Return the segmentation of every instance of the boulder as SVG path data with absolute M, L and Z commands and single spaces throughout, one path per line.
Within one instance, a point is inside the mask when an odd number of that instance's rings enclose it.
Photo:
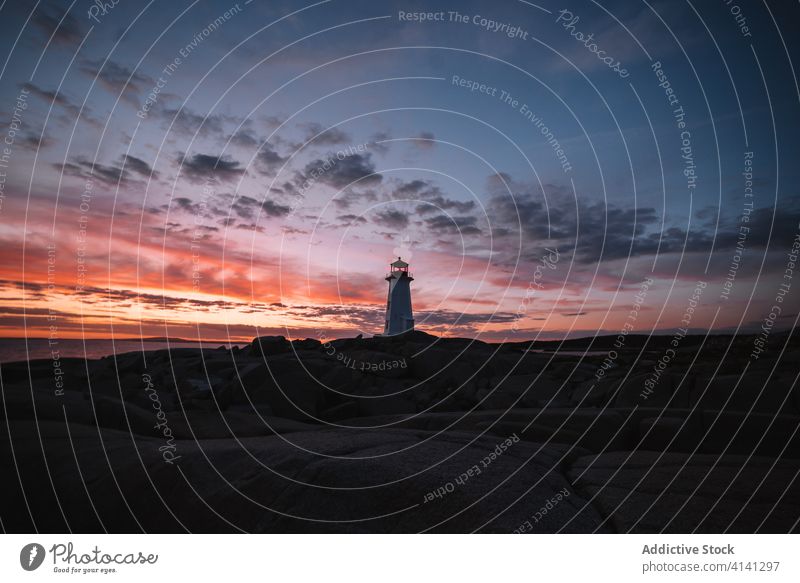
M 606 404 L 609 397 L 608 390 L 611 385 L 609 379 L 604 379 L 600 381 L 593 378 L 590 380 L 584 381 L 578 384 L 571 393 L 569 401 L 570 405 L 582 407 L 598 407 Z
M 342 532 L 515 532 L 529 520 L 532 532 L 585 532 L 600 528 L 602 517 L 575 491 L 561 473 L 552 468 L 563 452 L 557 447 L 542 449 L 526 442 L 512 443 L 484 469 L 480 462 L 492 454 L 504 439 L 454 433 L 434 440 L 424 432 L 386 428 L 375 430 L 322 429 L 240 439 L 178 440 L 175 444 L 176 463 L 166 463 L 159 450 L 164 440 L 138 437 L 134 443 L 125 433 L 104 430 L 100 441 L 97 430 L 72 432 L 73 445 L 61 426 L 38 428 L 44 436 L 41 446 L 35 430 L 20 427 L 16 431 L 23 489 L 40 528 L 49 532 L 83 532 L 184 532 Z M 5 530 L 13 532 L 29 531 L 31 524 L 20 489 L 6 494 L 0 502 Z M 563 497 L 539 520 L 532 520 L 535 513 L 561 492 Z M 52 490 L 57 491 L 63 512 L 59 511 Z M 153 512 L 146 509 L 169 507 L 170 512 Z M 466 473 L 477 464 L 482 473 Z
M 270 376 L 266 366 L 263 362 L 250 362 L 249 364 L 239 367 L 227 386 L 231 395 L 231 402 L 237 404 L 247 403 L 249 395 L 264 383 Z
M 702 439 L 704 430 L 702 414 L 695 414 L 688 418 L 684 416 L 675 416 L 649 417 L 642 419 L 639 423 L 639 434 L 640 444 L 637 449 L 654 451 L 693 452 Z
M 334 422 L 357 417 L 359 413 L 359 407 L 357 401 L 346 401 L 325 410 L 319 413 L 320 418 L 326 421 Z
M 368 350 L 355 350 L 348 353 L 341 352 L 341 358 L 337 355 L 330 357 L 337 360 L 337 365 L 353 367 L 352 369 L 365 374 L 387 378 L 403 378 L 409 376 L 409 360 L 401 354 Z
M 422 381 L 426 381 L 440 375 L 450 375 L 450 367 L 453 367 L 455 359 L 458 353 L 435 348 L 429 348 L 418 354 L 409 361 L 409 365 L 411 373 L 414 378 Z
M 747 413 L 732 411 L 703 411 L 704 429 L 709 433 L 702 442 L 700 451 L 707 453 L 721 453 L 764 456 L 800 459 L 800 432 L 796 430 L 800 423 L 800 416 L 776 415 L 765 413 Z
M 283 336 L 262 336 L 254 339 L 250 346 L 249 355 L 255 357 L 267 357 L 273 355 L 291 352 L 292 347 L 289 341 Z
M 699 378 L 693 396 L 703 409 L 719 409 L 724 408 L 728 410 L 748 411 L 752 407 L 754 411 L 777 414 L 783 412 L 796 413 L 792 385 L 788 380 L 765 374 L 751 373 L 744 376 L 736 375 L 721 375 L 711 379 L 707 377 Z
M 627 378 L 621 378 L 612 393 L 616 391 L 615 407 L 632 407 L 636 406 L 655 407 L 665 407 L 673 392 L 672 376 L 667 372 L 662 372 L 660 376 L 654 377 L 652 371 L 628 375 Z
M 405 392 L 398 395 L 388 396 L 380 396 L 372 398 L 362 397 L 357 400 L 359 415 L 363 417 L 370 417 L 384 415 L 412 414 L 416 412 L 416 404 Z
M 574 462 L 567 473 L 578 493 L 590 499 L 592 504 L 618 532 L 649 533 L 717 533 L 790 532 L 800 518 L 800 506 L 797 502 L 800 489 L 796 479 L 797 460 L 777 460 L 747 456 L 691 455 L 683 453 L 638 452 L 614 452 L 580 458 Z
M 540 374 L 528 374 L 511 376 L 504 379 L 500 377 L 493 377 L 489 382 L 489 393 L 481 405 L 482 409 L 500 409 L 514 406 L 527 408 L 546 405 L 550 401 L 551 405 L 568 402 L 569 387 L 553 379 Z
M 306 351 L 318 350 L 321 348 L 322 344 L 320 340 L 313 338 L 307 338 L 302 340 L 295 340 L 291 342 L 292 348 L 296 351 Z
M 254 403 L 267 403 L 276 416 L 303 421 L 316 416 L 324 407 L 325 395 L 326 391 L 322 385 L 310 377 L 303 370 L 277 375 L 275 379 L 267 378 L 249 394 Z
M 92 399 L 93 406 L 97 421 L 97 426 L 145 435 L 154 435 L 155 431 L 154 427 L 158 422 L 155 409 L 149 410 L 130 403 L 123 404 L 120 400 L 96 394 Z
M 485 422 L 476 424 L 480 428 L 492 425 L 492 431 L 503 435 L 515 433 L 525 441 L 554 443 L 578 446 L 590 451 L 615 450 L 625 449 L 632 443 L 633 431 L 626 422 L 626 417 L 618 411 L 610 410 L 553 409 L 549 408 L 540 410 L 527 410 L 522 418 L 513 421 Z
M 338 363 L 332 363 L 329 367 L 327 371 L 321 379 L 322 384 L 326 387 L 334 391 L 339 391 L 351 394 L 355 393 L 364 374 L 358 372 Z

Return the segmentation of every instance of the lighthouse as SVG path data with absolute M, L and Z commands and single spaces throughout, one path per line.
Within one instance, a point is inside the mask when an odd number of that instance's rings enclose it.
M 390 271 L 385 279 L 389 282 L 387 305 L 385 321 L 384 335 L 394 335 L 413 330 L 414 324 L 411 301 L 410 284 L 413 279 L 409 273 L 409 264 L 398 257 L 397 261 L 390 264 Z

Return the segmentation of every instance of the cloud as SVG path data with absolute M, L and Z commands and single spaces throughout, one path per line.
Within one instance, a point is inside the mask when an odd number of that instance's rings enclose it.
M 282 233 L 288 235 L 309 235 L 310 231 L 303 229 L 290 226 L 284 225 L 280 227 Z
M 624 209 L 598 202 L 593 204 L 579 204 L 580 226 L 574 213 L 566 216 L 551 211 L 551 219 L 558 221 L 561 229 L 571 231 L 577 238 L 574 249 L 577 259 L 583 263 L 594 263 L 598 261 L 625 258 L 631 255 L 654 254 L 658 247 L 657 237 L 645 235 L 646 226 L 660 224 L 656 210 L 651 207 L 645 207 Z M 667 244 L 674 243 L 678 234 L 678 230 L 669 234 L 665 241 Z
M 141 180 L 137 180 L 133 174 L 146 178 L 152 176 L 158 178 L 158 173 L 153 171 L 149 164 L 136 157 L 123 155 L 116 162 L 107 165 L 98 162 L 94 163 L 83 157 L 74 158 L 71 162 L 53 164 L 53 167 L 67 175 L 85 179 L 95 179 L 111 186 L 124 186 L 141 183 Z
M 523 259 L 538 260 L 530 253 L 526 253 L 524 249 L 539 249 L 549 243 L 557 244 L 560 249 L 574 252 L 576 261 L 585 264 L 628 257 L 632 253 L 646 254 L 655 252 L 658 242 L 647 235 L 647 229 L 660 224 L 657 212 L 653 207 L 622 208 L 610 203 L 575 200 L 560 186 L 544 185 L 549 204 L 545 205 L 545 196 L 530 186 L 517 183 L 508 175 L 502 174 L 490 177 L 489 186 L 491 193 L 487 206 L 494 235 L 501 243 L 504 237 L 511 242 L 508 250 L 513 257 L 521 252 Z M 523 249 L 518 249 L 520 235 L 523 241 Z
M 138 108 L 140 104 L 137 96 L 155 83 L 151 78 L 139 72 L 133 72 L 128 68 L 111 60 L 104 61 L 99 59 L 95 60 L 86 59 L 81 61 L 80 70 L 87 75 L 96 79 L 99 84 L 111 93 L 120 96 L 129 103 Z
M 780 248 L 795 237 L 800 223 L 800 196 L 794 196 L 785 198 L 778 203 L 779 208 L 765 207 L 757 208 L 753 210 L 746 225 L 750 228 L 747 241 L 748 246 L 763 248 L 768 246 Z M 738 228 L 739 216 L 728 218 L 721 230 L 723 234 L 717 237 L 716 246 L 721 246 L 727 249 L 735 249 L 738 239 Z
M 122 161 L 125 167 L 135 173 L 147 178 L 151 177 L 158 178 L 159 174 L 146 162 L 136 157 L 129 155 L 122 155 Z
M 368 222 L 366 218 L 362 216 L 353 214 L 345 214 L 337 216 L 337 220 L 341 223 L 349 226 L 353 226 L 359 224 L 365 224 Z
M 223 180 L 230 180 L 241 176 L 245 173 L 245 169 L 240 166 L 240 162 L 234 160 L 228 156 L 218 156 L 198 153 L 190 157 L 179 155 L 178 162 L 182 170 L 189 180 L 196 182 L 201 182 L 211 177 Z
M 446 197 L 438 186 L 426 180 L 415 179 L 410 181 L 400 183 L 391 193 L 391 198 L 395 200 L 418 200 L 424 203 L 417 206 L 415 210 L 417 214 L 427 214 L 440 211 L 454 210 L 461 214 L 467 214 L 476 207 L 475 201 L 460 201 Z
M 261 211 L 269 218 L 284 217 L 291 213 L 292 207 L 268 199 L 261 201 L 249 196 L 243 195 L 235 196 L 230 194 L 222 193 L 217 195 L 212 199 L 198 202 L 186 197 L 176 197 L 172 199 L 171 205 L 189 214 L 203 216 L 219 218 L 224 226 L 230 226 L 240 219 L 248 222 L 237 224 L 236 228 L 249 229 L 256 228 L 254 220 Z M 168 210 L 169 205 L 165 205 L 160 210 Z M 231 214 L 236 216 L 230 217 Z
M 381 183 L 382 175 L 377 173 L 374 165 L 371 160 L 371 153 L 365 154 L 355 154 L 339 159 L 334 155 L 326 160 L 317 159 L 307 164 L 300 178 L 301 183 L 304 179 L 313 180 L 315 175 L 317 181 L 335 188 L 341 189 L 357 182 L 359 186 L 366 186 Z
M 72 287 L 59 285 L 50 290 L 60 294 L 69 294 L 80 298 L 81 303 L 93 305 L 114 303 L 122 307 L 137 305 L 172 311 L 191 313 L 199 309 L 215 312 L 227 310 L 236 310 L 248 307 L 256 309 L 260 312 L 274 311 L 283 306 L 278 303 L 254 303 L 222 299 L 200 299 L 167 294 L 142 293 L 134 291 L 86 286 L 77 292 Z M 44 308 L 3 306 L 0 310 L 0 316 L 24 314 L 31 316 L 46 316 L 51 313 L 68 318 L 75 318 L 79 322 L 87 316 Z M 21 287 L 22 281 L 0 280 L 0 291 Z M 25 282 L 25 288 L 31 285 Z
M 392 193 L 393 198 L 397 198 L 406 199 L 406 198 L 417 199 L 423 191 L 433 191 L 436 193 L 440 193 L 437 187 L 431 185 L 428 181 L 417 179 L 406 182 L 402 182 Z
M 40 128 L 38 129 L 25 129 L 18 133 L 16 138 L 15 143 L 26 149 L 34 151 L 42 150 L 46 148 L 50 147 L 56 143 L 55 139 L 51 135 L 47 134 Z
M 505 312 L 471 313 L 464 313 L 446 310 L 438 310 L 429 312 L 419 311 L 415 312 L 415 319 L 430 325 L 451 325 L 471 326 L 477 324 L 513 322 L 518 319 L 517 313 Z
M 220 114 L 205 115 L 197 113 L 186 107 L 177 108 L 157 107 L 150 111 L 155 115 L 171 124 L 171 130 L 184 135 L 193 136 L 197 135 L 205 137 L 212 134 L 221 135 L 224 131 L 224 124 L 225 118 Z
M 415 137 L 411 139 L 411 143 L 420 149 L 427 150 L 433 149 L 436 145 L 436 136 L 432 132 L 428 131 L 422 131 Z
M 245 219 L 249 219 L 253 218 L 255 211 L 259 206 L 259 202 L 254 198 L 244 195 L 242 195 L 235 199 L 231 205 L 230 210 L 234 212 L 239 218 Z
M 735 249 L 739 239 L 740 216 L 723 217 L 717 230 L 715 221 L 701 220 L 688 225 L 666 224 L 662 231 L 662 219 L 654 207 L 626 207 L 601 201 L 575 200 L 565 188 L 553 185 L 543 185 L 550 205 L 545 205 L 545 198 L 532 187 L 515 182 L 510 176 L 503 174 L 490 177 L 489 188 L 491 193 L 487 206 L 493 232 L 500 249 L 504 248 L 513 259 L 518 253 L 526 260 L 539 260 L 535 256 L 544 245 L 554 244 L 565 253 L 573 254 L 576 262 L 583 264 L 649 256 L 688 253 L 704 254 Z M 754 208 L 745 226 L 749 227 L 745 245 L 747 249 L 760 248 L 793 238 L 800 220 L 800 196 L 783 199 L 778 214 L 770 207 Z M 701 218 L 707 218 L 707 211 L 701 211 Z M 523 247 L 519 248 L 520 235 Z
M 373 218 L 373 222 L 391 229 L 401 230 L 407 228 L 409 224 L 409 216 L 404 212 L 393 209 L 387 209 L 376 214 L 375 218 Z
M 261 230 L 255 224 L 254 220 L 260 212 L 271 218 L 284 217 L 291 213 L 292 208 L 269 199 L 261 201 L 249 196 L 243 195 L 235 196 L 230 194 L 222 193 L 215 196 L 213 200 L 206 200 L 198 202 L 186 197 L 177 197 L 172 199 L 172 206 L 189 214 L 219 218 L 219 224 L 227 227 L 232 225 L 241 219 L 248 222 L 236 224 L 236 228 Z M 165 205 L 161 210 L 167 210 L 169 205 Z
M 428 228 L 439 235 L 444 234 L 471 235 L 476 235 L 482 232 L 475 224 L 477 220 L 475 216 L 450 216 L 442 214 L 431 218 L 425 219 L 425 223 Z
M 385 131 L 381 131 L 373 134 L 370 139 L 370 149 L 375 151 L 384 156 L 389 150 L 389 145 L 385 142 L 391 139 L 390 133 Z
M 350 303 L 346 304 L 300 305 L 283 305 L 282 312 L 285 316 L 304 319 L 310 322 L 316 321 L 325 322 L 335 321 L 346 322 L 350 329 L 375 330 L 382 328 L 385 311 L 385 305 L 365 305 L 361 303 Z M 469 333 L 476 331 L 479 326 L 491 323 L 507 323 L 516 321 L 519 317 L 516 313 L 502 312 L 465 313 L 443 309 L 441 310 L 415 310 L 415 318 L 417 325 L 429 330 Z M 335 288 L 339 285 L 340 299 L 361 300 L 379 297 L 385 294 L 385 283 L 371 276 L 358 277 L 351 281 L 332 275 L 324 277 L 326 284 Z
M 602 259 L 609 260 L 664 254 L 695 253 L 707 254 L 711 252 L 730 251 L 735 249 L 740 237 L 738 217 L 723 221 L 716 232 L 701 225 L 693 225 L 690 230 L 682 226 L 670 226 L 661 231 L 644 232 L 647 225 L 660 226 L 660 221 L 654 208 L 641 208 L 624 210 L 613 207 L 606 209 L 599 203 L 585 209 L 581 217 L 580 237 L 575 248 L 577 259 L 583 263 L 591 263 Z M 749 228 L 744 244 L 746 249 L 773 247 L 779 249 L 784 242 L 792 239 L 800 222 L 800 209 L 792 207 L 791 200 L 782 204 L 780 212 L 776 213 L 773 221 L 773 209 L 769 207 L 754 210 L 745 226 Z
M 284 120 L 281 116 L 271 115 L 266 116 L 259 116 L 259 120 L 263 123 L 266 129 L 271 132 L 279 127 L 283 124 Z
M 270 217 L 282 217 L 288 215 L 292 210 L 290 206 L 279 204 L 274 201 L 270 200 L 266 200 L 260 205 L 265 214 Z
M 355 202 L 361 201 L 366 202 L 370 202 L 378 200 L 378 196 L 376 192 L 372 190 L 357 190 L 349 188 L 339 193 L 332 200 L 333 204 L 339 209 L 348 209 Z
M 288 158 L 282 156 L 273 148 L 268 143 L 264 143 L 256 156 L 256 162 L 263 174 L 273 176 L 278 169 L 285 164 Z
M 43 6 L 41 10 L 37 11 L 32 18 L 31 21 L 39 30 L 45 34 L 48 39 L 52 38 L 52 42 L 67 45 L 79 45 L 84 35 L 84 28 L 76 18 L 59 7 L 49 6 Z
M 47 103 L 54 103 L 70 113 L 75 117 L 77 117 L 80 111 L 79 107 L 62 94 L 56 91 L 45 90 L 34 84 L 29 82 L 21 84 L 21 87 Z
M 340 129 L 335 127 L 326 129 L 319 122 L 306 122 L 308 123 L 299 124 L 300 128 L 304 130 L 304 141 L 318 145 L 335 145 L 352 142 L 351 136 L 347 133 Z
M 426 204 L 420 204 L 415 209 L 418 214 L 425 214 L 439 210 L 454 210 L 459 213 L 467 213 L 475 208 L 475 201 L 459 201 L 441 196 L 437 196 L 425 199 Z
M 259 140 L 254 131 L 251 129 L 243 127 L 230 138 L 230 142 L 235 145 L 247 148 L 255 147 L 259 145 Z
M 91 115 L 91 111 L 89 107 L 84 105 L 82 110 L 80 106 L 73 102 L 62 93 L 52 90 L 46 90 L 33 83 L 27 82 L 20 85 L 21 87 L 28 91 L 33 95 L 43 101 L 48 105 L 52 103 L 60 107 L 63 112 L 67 115 L 67 122 L 71 123 L 80 118 L 97 128 L 102 127 L 101 123 Z
M 182 210 L 193 213 L 197 212 L 199 209 L 199 205 L 197 205 L 190 199 L 186 197 L 177 197 L 172 199 L 172 201 L 176 206 Z

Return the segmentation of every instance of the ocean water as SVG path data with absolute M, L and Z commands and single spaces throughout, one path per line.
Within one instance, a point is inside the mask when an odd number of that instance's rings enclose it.
M 58 348 L 60 358 L 73 357 L 95 359 L 107 356 L 132 352 L 153 351 L 169 348 L 192 348 L 215 349 L 222 345 L 228 348 L 235 346 L 248 346 L 248 342 L 236 343 L 212 342 L 179 342 L 127 340 L 93 339 L 84 340 L 78 339 L 59 340 L 57 345 L 50 347 L 47 339 L 37 338 L 28 339 L 18 338 L 0 338 L 0 363 L 51 358 L 51 350 Z M 608 351 L 555 351 L 559 356 L 606 356 Z M 554 352 L 550 350 L 538 349 L 531 352 L 547 354 Z
M 94 359 L 98 359 L 104 356 L 129 352 L 153 351 L 168 348 L 194 348 L 215 349 L 222 345 L 227 347 L 236 346 L 244 346 L 248 343 L 210 343 L 151 341 L 143 342 L 139 340 L 80 339 L 70 340 L 59 340 L 57 345 L 50 346 L 47 339 L 37 338 L 28 339 L 16 338 L 0 338 L 0 363 L 51 358 L 51 350 L 58 349 L 60 358 L 69 357 L 76 357 Z

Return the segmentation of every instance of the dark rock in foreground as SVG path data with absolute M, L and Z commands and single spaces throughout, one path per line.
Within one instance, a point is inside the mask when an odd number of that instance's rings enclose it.
M 604 357 L 531 352 L 529 344 L 494 345 L 463 339 L 442 339 L 417 331 L 397 337 L 320 341 L 262 337 L 243 349 L 185 349 L 126 354 L 94 361 L 62 360 L 63 387 L 56 386 L 52 361 L 3 364 L 1 461 L 8 471 L 0 509 L 3 526 L 9 532 L 183 532 L 251 531 L 256 532 L 725 532 L 786 532 L 797 530 L 800 459 L 800 404 L 796 383 L 797 341 L 787 339 L 787 349 L 752 363 L 744 376 L 738 340 L 678 355 L 655 383 L 645 384 L 662 347 L 625 354 L 598 376 Z

